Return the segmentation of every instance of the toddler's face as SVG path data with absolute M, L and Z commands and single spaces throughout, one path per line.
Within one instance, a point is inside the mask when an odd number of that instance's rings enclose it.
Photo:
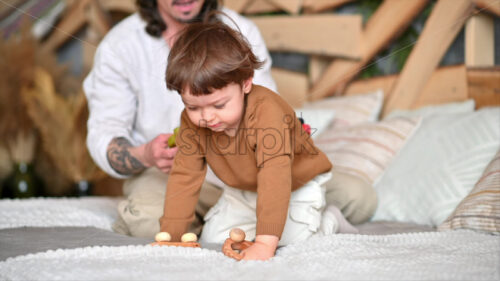
M 217 132 L 223 131 L 230 136 L 235 135 L 241 121 L 244 110 L 244 102 L 245 94 L 250 92 L 252 85 L 252 79 L 250 78 L 241 85 L 232 83 L 221 89 L 215 90 L 212 94 L 196 96 L 191 95 L 188 88 L 181 96 L 186 108 L 187 115 L 193 123 L 200 127 L 205 127 Z

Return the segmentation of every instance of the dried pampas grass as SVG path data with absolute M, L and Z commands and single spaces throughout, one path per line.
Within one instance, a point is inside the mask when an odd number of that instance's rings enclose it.
M 21 89 L 33 85 L 34 73 L 35 66 L 41 66 L 58 82 L 53 84 L 57 93 L 62 93 L 66 96 L 75 95 L 79 90 L 81 84 L 79 79 L 70 75 L 68 70 L 68 66 L 59 64 L 55 55 L 42 52 L 37 41 L 31 34 L 31 24 L 24 22 L 19 34 L 15 34 L 7 39 L 0 38 L 0 136 L 2 136 L 0 142 L 10 150 L 9 143 L 12 144 L 12 140 L 16 140 L 21 136 L 29 135 L 33 128 L 33 123 L 27 114 L 27 110 L 25 105 L 21 96 Z
M 12 160 L 16 163 L 32 163 L 35 154 L 36 138 L 35 132 L 36 131 L 32 130 L 28 132 L 19 132 L 15 136 L 15 138 L 9 138 L 7 141 L 7 145 L 10 149 L 10 155 Z
M 29 35 L 29 30 L 24 26 L 20 35 L 6 40 L 0 38 L 0 71 L 3 75 L 0 75 L 0 137 L 0 144 L 6 151 L 9 156 L 8 163 L 4 157 L 3 164 L 5 165 L 15 163 L 31 163 L 34 157 L 36 141 L 36 136 L 33 123 L 28 115 L 26 106 L 21 95 L 21 88 L 33 84 L 33 67 L 35 63 L 35 56 L 36 40 Z M 7 173 L 12 170 L 3 168 L 1 169 Z
M 95 181 L 103 177 L 104 173 L 97 168 L 87 151 L 85 142 L 86 130 L 85 126 L 88 113 L 86 100 L 81 90 L 78 94 L 64 98 L 56 94 L 52 78 L 47 71 L 36 66 L 34 74 L 34 83 L 32 87 L 26 87 L 22 89 L 24 99 L 28 109 L 28 112 L 40 133 L 43 149 L 52 159 L 55 166 L 68 178 L 75 183 L 83 180 L 90 181 Z
M 36 41 L 31 37 L 25 35 L 30 32 L 25 27 L 20 36 L 11 38 L 7 40 L 0 38 L 0 76 L 0 137 L 0 143 L 8 150 L 13 161 L 19 162 L 33 158 L 34 144 L 33 123 L 27 113 L 27 109 L 21 96 L 21 88 L 31 85 L 33 82 L 33 67 L 35 63 L 35 51 Z
M 11 172 L 13 168 L 12 160 L 11 159 L 8 151 L 4 146 L 0 146 L 0 182 L 8 176 Z
M 0 146 L 4 148 L 0 154 L 0 176 L 7 174 L 12 168 L 12 162 L 23 162 L 30 163 L 34 160 L 38 170 L 43 166 L 44 172 L 41 176 L 47 184 L 47 192 L 52 195 L 67 195 L 71 186 L 70 182 L 85 180 L 89 181 L 100 178 L 102 173 L 96 167 L 88 155 L 85 144 L 87 109 L 81 90 L 81 78 L 75 77 L 69 72 L 69 66 L 58 63 L 55 53 L 43 53 L 36 39 L 31 35 L 31 24 L 25 22 L 19 33 L 11 36 L 7 39 L 0 38 Z M 43 146 L 38 144 L 39 138 L 42 140 Z M 41 146 L 42 150 L 36 151 Z

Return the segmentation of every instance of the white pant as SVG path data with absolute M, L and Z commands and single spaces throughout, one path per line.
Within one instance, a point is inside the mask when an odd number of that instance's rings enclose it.
M 222 196 L 214 207 L 208 212 L 204 218 L 206 222 L 201 235 L 200 241 L 203 243 L 222 243 L 229 237 L 229 233 L 232 228 L 240 228 L 246 232 L 246 240 L 253 240 L 256 235 L 256 210 L 257 192 L 245 191 L 229 187 L 225 187 Z M 318 232 L 321 222 L 323 209 L 325 208 L 325 189 L 323 185 L 331 178 L 331 173 L 325 173 L 317 176 L 300 188 L 291 193 L 290 201 L 288 211 L 288 215 L 279 245 L 285 245 L 304 240 Z

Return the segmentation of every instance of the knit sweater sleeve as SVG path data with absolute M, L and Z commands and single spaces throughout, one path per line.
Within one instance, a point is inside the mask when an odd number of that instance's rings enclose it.
M 290 113 L 279 106 L 270 102 L 263 102 L 257 105 L 253 118 L 252 126 L 255 130 L 254 144 L 258 169 L 257 182 L 257 208 L 256 212 L 257 218 L 256 235 L 274 235 L 280 238 L 286 221 L 292 186 L 292 176 L 291 174 L 293 157 L 292 152 L 293 121 L 295 117 L 293 111 Z
M 176 142 L 179 149 L 175 157 L 173 166 L 169 176 L 164 207 L 164 213 L 160 220 L 160 229 L 170 233 L 172 237 L 172 241 L 180 241 L 181 236 L 187 231 L 195 216 L 195 207 L 198 200 L 201 187 L 205 177 L 207 168 L 203 146 L 201 142 L 202 138 L 199 133 L 199 129 L 190 122 L 184 111 L 181 117 L 181 125 Z

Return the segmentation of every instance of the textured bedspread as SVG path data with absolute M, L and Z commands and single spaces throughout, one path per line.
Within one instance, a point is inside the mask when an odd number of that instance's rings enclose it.
M 338 235 L 326 237 L 315 237 L 301 244 L 290 245 L 279 250 L 274 258 L 267 262 L 239 262 L 226 258 L 222 253 L 213 250 L 171 247 L 133 246 L 123 246 L 115 247 L 103 246 L 51 251 L 21 256 L 0 262 L 0 279 L 7 280 L 161 280 L 217 279 L 232 280 L 252 279 L 289 280 L 425 280 L 499 280 L 500 250 L 500 242 L 498 237 L 463 231 L 456 231 L 447 233 L 432 232 L 378 236 L 362 235 Z
M 0 229 L 23 227 L 50 227 L 77 226 L 81 227 L 88 226 L 109 230 L 118 216 L 116 208 L 119 201 L 118 199 L 107 197 L 86 197 L 82 198 L 39 198 L 19 200 L 0 200 Z
M 109 231 L 111 224 L 116 216 L 115 199 L 97 198 L 81 199 L 37 199 L 30 201 L 0 201 L 0 251 L 8 255 L 0 261 L 0 280 L 184 280 L 209 279 L 240 280 L 244 279 L 299 280 L 500 280 L 500 237 L 468 231 L 404 233 L 384 235 L 354 235 L 342 234 L 330 236 L 316 236 L 304 242 L 280 248 L 274 258 L 267 262 L 237 262 L 227 258 L 216 248 L 206 247 L 200 249 L 169 247 L 154 247 L 147 245 L 148 241 L 124 236 Z

